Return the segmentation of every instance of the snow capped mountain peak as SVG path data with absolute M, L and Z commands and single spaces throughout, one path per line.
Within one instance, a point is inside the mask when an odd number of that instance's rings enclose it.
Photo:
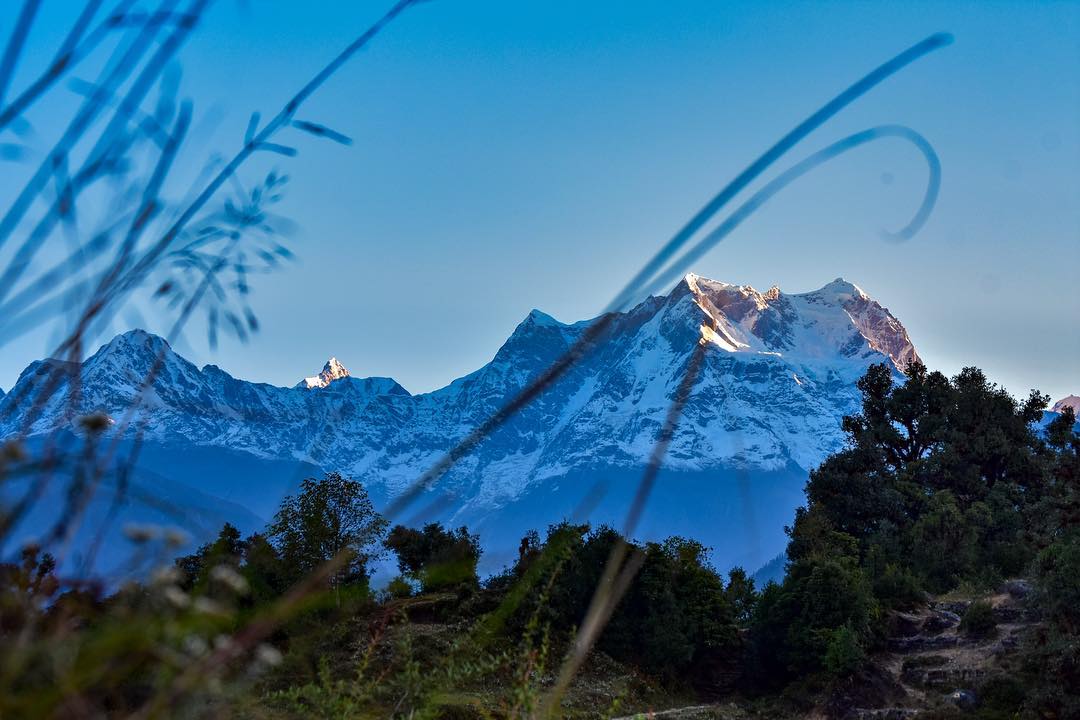
M 1059 413 L 1063 412 L 1066 408 L 1071 408 L 1078 417 L 1080 417 L 1080 396 L 1074 395 L 1070 395 L 1057 401 L 1051 408 L 1051 412 Z
M 112 377 L 114 383 L 138 384 L 137 378 L 146 376 L 153 368 L 158 373 L 169 373 L 174 370 L 184 372 L 178 366 L 188 366 L 194 371 L 193 366 L 174 352 L 168 342 L 163 338 L 141 329 L 133 329 L 114 337 L 85 361 L 83 373 L 89 375 L 93 381 L 105 381 Z
M 693 303 L 706 316 L 700 320 L 703 339 L 731 352 L 778 354 L 785 357 L 821 360 L 864 357 L 879 353 L 886 355 L 900 371 L 919 358 L 906 331 L 897 319 L 856 285 L 840 277 L 816 291 L 799 294 L 786 294 L 776 285 L 763 294 L 749 285 L 738 285 L 715 281 L 690 272 L 669 296 L 669 302 L 690 295 Z
M 541 326 L 561 327 L 564 325 L 551 316 L 537 309 L 532 309 L 526 319 L 526 322 L 530 322 L 536 325 Z
M 327 386 L 332 382 L 350 376 L 349 371 L 338 361 L 336 357 L 331 357 L 325 364 L 322 370 L 318 375 L 305 378 L 299 383 L 297 387 L 304 387 L 309 389 L 316 388 L 323 388 Z
M 863 290 L 853 283 L 846 281 L 843 277 L 839 277 L 834 280 L 815 292 L 820 295 L 827 295 L 832 297 L 841 298 L 849 297 L 861 299 L 869 299 L 869 297 Z
M 119 353 L 135 352 L 155 355 L 164 351 L 172 351 L 166 339 L 142 329 L 133 329 L 117 335 L 98 350 L 94 357 Z

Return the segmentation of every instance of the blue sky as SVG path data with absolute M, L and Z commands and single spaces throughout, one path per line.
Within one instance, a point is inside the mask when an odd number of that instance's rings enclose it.
M 351 148 L 297 136 L 298 158 L 277 163 L 293 177 L 282 211 L 298 224 L 293 243 L 299 262 L 255 285 L 262 332 L 246 346 L 228 339 L 211 353 L 196 327 L 179 349 L 196 362 L 214 362 L 239 377 L 288 385 L 318 370 L 329 355 L 336 355 L 355 375 L 391 375 L 413 392 L 433 389 L 484 364 L 532 307 L 569 322 L 595 315 L 659 246 L 723 184 L 816 107 L 886 58 L 935 31 L 950 31 L 957 41 L 889 80 L 798 146 L 789 163 L 849 133 L 882 123 L 908 124 L 932 141 L 944 168 L 939 203 L 925 230 L 904 245 L 885 244 L 878 233 L 901 226 L 918 205 L 927 173 L 918 154 L 898 142 L 879 142 L 841 158 L 787 189 L 693 269 L 715 279 L 799 293 L 841 276 L 860 285 L 902 319 L 928 365 L 950 372 L 976 364 L 1018 395 L 1035 386 L 1055 396 L 1080 392 L 1080 41 L 1080 3 L 630 2 L 433 0 L 410 11 L 330 81 L 301 115 L 354 137 Z M 383 2 L 220 1 L 183 54 L 183 91 L 195 100 L 198 116 L 222 118 L 196 139 L 203 154 L 235 149 L 253 109 L 270 115 L 315 71 L 387 7 Z M 47 350 L 45 332 L 0 348 L 0 387 L 9 388 L 24 365 Z M 75 4 L 47 0 L 31 52 L 48 52 Z M 3 11 L 0 32 L 7 37 L 14 12 Z

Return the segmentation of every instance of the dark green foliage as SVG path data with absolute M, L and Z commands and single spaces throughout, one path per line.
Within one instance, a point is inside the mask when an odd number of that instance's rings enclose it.
M 423 591 L 428 592 L 457 588 L 462 586 L 477 587 L 479 583 L 476 569 L 481 553 L 479 538 L 464 527 L 447 531 L 440 523 L 429 523 L 419 530 L 399 525 L 393 528 L 384 542 L 384 546 L 397 555 L 399 570 L 419 583 Z
M 1080 637 L 1051 628 L 1035 636 L 1025 656 L 1024 678 L 1027 691 L 1023 717 L 1056 718 L 1080 718 Z
M 1069 528 L 1080 522 L 1080 443 L 1069 412 L 1049 425 L 1043 438 L 1034 429 L 1048 398 L 1036 392 L 1020 403 L 971 367 L 951 379 L 915 363 L 901 384 L 885 365 L 872 366 L 858 385 L 863 395 L 862 412 L 843 421 L 849 444 L 812 472 L 807 487 L 808 507 L 798 510 L 789 532 L 787 575 L 781 584 L 767 586 L 760 594 L 752 622 L 753 664 L 759 686 L 768 687 L 823 670 L 835 676 L 856 671 L 862 653 L 875 649 L 883 634 L 882 609 L 918 605 L 927 593 L 943 593 L 959 586 L 994 587 L 1000 579 L 1025 574 L 1035 563 L 1043 604 L 1057 625 L 1049 644 L 1076 637 L 1080 622 L 1080 545 Z M 981 636 L 994 631 L 994 616 L 990 606 L 976 602 L 964 618 L 963 631 Z M 1069 664 L 1064 661 L 1059 672 L 1069 674 Z
M 1026 530 L 1030 513 L 1050 489 L 1055 455 L 1032 429 L 1047 399 L 1034 391 L 1024 402 L 1018 402 L 974 368 L 965 369 L 951 380 L 916 363 L 910 366 L 904 384 L 896 384 L 888 366 L 873 366 L 858 384 L 863 394 L 862 414 L 844 419 L 850 447 L 830 457 L 813 473 L 807 486 L 808 508 L 797 521 L 788 554 L 793 560 L 808 556 L 806 533 L 819 543 L 827 532 L 838 532 L 854 540 L 858 557 L 880 598 L 899 603 L 910 601 L 919 589 L 941 594 L 964 581 L 985 585 L 1022 572 L 1035 555 L 1036 545 Z M 1066 433 L 1059 428 L 1060 443 L 1067 443 Z
M 414 593 L 414 589 L 411 583 L 402 576 L 399 576 L 392 579 L 388 584 L 385 590 L 388 597 L 395 599 L 401 599 L 411 597 Z
M 530 617 L 536 615 L 540 624 L 548 624 L 564 632 L 576 627 L 584 617 L 590 599 L 601 577 L 604 565 L 614 544 L 619 539 L 618 534 L 605 527 L 590 531 L 589 526 L 562 523 L 548 528 L 546 536 L 542 541 L 537 531 L 529 531 L 520 542 L 518 560 L 507 572 L 488 581 L 489 590 L 506 591 L 533 572 L 543 571 L 543 581 L 551 586 L 545 590 L 544 602 L 540 604 L 538 595 L 526 597 L 507 622 L 515 632 L 523 631 Z
M 1049 486 L 1028 517 L 1031 541 L 1042 548 L 1034 564 L 1039 603 L 1049 622 L 1030 642 L 1025 671 L 1031 689 L 1024 706 L 1025 714 L 1036 717 L 1080 717 L 1080 435 L 1074 431 L 1075 417 L 1068 409 L 1047 426 L 1047 443 L 1051 451 Z
M 1040 553 L 1036 565 L 1039 590 L 1039 600 L 1048 617 L 1063 633 L 1074 636 L 1080 635 L 1080 531 L 1075 530 L 1068 536 L 1056 541 Z
M 214 542 L 203 545 L 193 554 L 175 559 L 175 566 L 182 572 L 178 585 L 183 589 L 189 591 L 194 590 L 205 591 L 209 584 L 210 571 L 218 565 L 239 566 L 247 544 L 242 541 L 240 531 L 233 525 L 225 523 Z
M 961 632 L 970 637 L 983 638 L 990 637 L 995 634 L 997 624 L 992 606 L 988 602 L 980 600 L 972 603 L 968 607 L 961 619 L 959 628 Z
M 275 548 L 270 544 L 265 535 L 257 533 L 249 537 L 245 542 L 243 561 L 240 570 L 249 587 L 248 597 L 252 606 L 259 607 L 282 595 L 288 588 L 291 574 L 285 567 Z
M 639 575 L 616 612 L 622 625 L 628 628 L 637 625 L 639 632 L 629 636 L 630 657 L 636 657 L 645 669 L 670 681 L 689 675 L 692 683 L 700 687 L 721 689 L 731 682 L 739 657 L 739 644 L 733 614 L 724 591 L 722 578 L 708 563 L 705 547 L 697 542 L 674 537 L 661 544 L 651 542 L 645 546 L 645 560 Z
M 783 584 L 767 586 L 759 602 L 759 611 L 755 618 L 755 642 L 756 656 L 764 661 L 764 669 L 776 680 L 825 670 L 826 653 L 833 638 L 842 627 L 860 647 L 873 641 L 879 609 L 868 582 L 852 556 L 821 557 L 793 562 Z
M 735 621 L 739 627 L 747 627 L 751 622 L 758 597 L 752 578 L 748 577 L 744 569 L 740 567 L 735 567 L 729 573 L 728 584 L 724 594 L 730 607 Z
M 896 607 L 914 606 L 924 599 L 924 593 L 919 580 L 909 566 L 901 563 L 898 554 L 887 549 L 884 544 L 875 543 L 870 546 L 864 564 L 864 569 L 871 583 L 874 595 L 886 605 Z
M 977 693 L 979 700 L 978 717 L 984 720 L 1011 720 L 1017 717 L 1025 701 L 1027 690 L 1025 683 L 1018 678 L 1001 675 L 980 687 Z
M 690 684 L 710 692 L 726 688 L 738 677 L 741 652 L 735 618 L 720 575 L 708 564 L 706 548 L 699 543 L 674 536 L 662 543 L 629 544 L 628 553 L 640 553 L 641 567 L 616 607 L 596 646 L 617 660 L 631 663 L 672 684 Z M 625 541 L 617 532 L 604 526 L 591 531 L 588 526 L 564 524 L 551 527 L 543 544 L 534 532 L 524 538 L 517 564 L 505 575 L 490 582 L 488 587 L 502 587 L 523 576 L 548 548 L 556 548 L 557 560 L 552 567 L 543 604 L 523 603 L 510 623 L 511 628 L 523 628 L 528 618 L 537 617 L 565 639 L 584 618 L 614 548 Z
M 18 562 L 0 563 L 0 631 L 0 637 L 15 633 L 31 620 L 33 606 L 36 599 L 41 597 L 54 599 L 61 585 L 55 576 L 56 563 L 54 557 L 48 553 L 42 553 L 38 547 L 31 545 L 22 549 Z
M 368 564 L 382 539 L 388 523 L 375 510 L 363 485 L 332 471 L 320 479 L 309 478 L 302 481 L 298 495 L 284 497 L 272 523 L 267 528 L 267 537 L 279 552 L 290 581 L 294 582 L 309 575 L 333 559 L 338 565 L 328 576 L 329 585 L 336 588 L 346 585 L 366 585 L 368 578 Z
M 911 526 L 909 532 L 911 550 L 910 557 L 911 565 L 916 568 L 926 588 L 933 593 L 942 593 L 954 588 L 973 566 L 975 549 L 978 539 L 978 528 L 962 510 L 956 498 L 950 490 L 944 489 L 933 494 L 921 515 Z
M 857 633 L 847 624 L 832 631 L 826 649 L 824 660 L 825 669 L 832 675 L 836 677 L 846 677 L 852 675 L 864 664 L 866 656 Z

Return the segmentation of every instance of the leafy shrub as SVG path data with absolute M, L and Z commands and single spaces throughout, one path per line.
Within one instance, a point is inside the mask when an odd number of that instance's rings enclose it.
M 856 632 L 847 624 L 833 631 L 827 645 L 824 661 L 825 669 L 832 675 L 836 677 L 846 677 L 857 671 L 865 663 L 866 656 Z
M 1024 682 L 1012 676 L 1003 675 L 994 677 L 991 681 L 984 683 L 977 693 L 979 697 L 979 717 L 988 720 L 1010 720 L 1018 716 L 1027 696 L 1027 689 Z
M 924 596 L 920 583 L 910 569 L 893 563 L 888 563 L 878 576 L 873 579 L 872 585 L 875 596 L 891 605 L 902 606 L 909 606 L 922 600 Z
M 992 636 L 996 631 L 996 621 L 993 608 L 988 602 L 979 600 L 969 605 L 962 618 L 959 627 L 961 632 L 970 637 L 983 638 Z
M 565 523 L 550 527 L 543 543 L 532 533 L 523 540 L 518 562 L 509 573 L 488 583 L 488 588 L 503 587 L 525 576 L 536 567 L 539 558 L 553 551 L 558 560 L 544 571 L 550 586 L 542 606 L 527 598 L 508 621 L 510 632 L 522 633 L 531 617 L 552 628 L 560 641 L 566 641 L 585 616 L 614 548 L 625 542 L 626 554 L 642 564 L 598 639 L 597 648 L 618 661 L 630 663 L 672 685 L 690 685 L 715 689 L 727 686 L 737 677 L 741 654 L 740 641 L 732 608 L 721 576 L 708 562 L 707 549 L 699 543 L 674 536 L 661 543 L 628 543 L 619 533 L 607 527 L 594 528 Z M 736 591 L 749 600 L 749 586 Z
M 383 546 L 397 555 L 399 570 L 406 576 L 419 582 L 424 592 L 456 589 L 462 586 L 478 587 L 477 567 L 481 552 L 479 537 L 464 527 L 448 531 L 438 522 L 429 523 L 419 530 L 400 525 L 395 526 L 384 541 Z
M 413 587 L 407 579 L 401 576 L 395 576 L 388 584 L 385 590 L 387 595 L 391 598 L 397 599 L 410 598 L 413 594 Z
M 1063 635 L 1049 628 L 1048 632 L 1039 635 L 1036 642 L 1026 655 L 1024 669 L 1028 687 L 1028 696 L 1025 702 L 1024 717 L 1054 718 L 1080 718 L 1080 638 L 1074 635 Z
M 1046 611 L 1049 619 L 1063 631 L 1073 635 L 1080 634 L 1080 535 L 1075 535 L 1068 539 L 1055 542 L 1040 553 L 1036 568 L 1040 603 Z

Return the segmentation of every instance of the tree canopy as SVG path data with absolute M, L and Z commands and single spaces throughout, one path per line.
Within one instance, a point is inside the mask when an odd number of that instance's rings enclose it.
M 330 574 L 328 580 L 331 586 L 355 583 L 366 583 L 369 577 L 368 563 L 377 556 L 388 523 L 375 509 L 364 487 L 358 482 L 331 471 L 321 479 L 309 478 L 302 481 L 300 491 L 283 499 L 273 520 L 267 528 L 266 536 L 279 552 L 285 567 L 298 579 L 307 575 L 333 559 L 338 565 Z

